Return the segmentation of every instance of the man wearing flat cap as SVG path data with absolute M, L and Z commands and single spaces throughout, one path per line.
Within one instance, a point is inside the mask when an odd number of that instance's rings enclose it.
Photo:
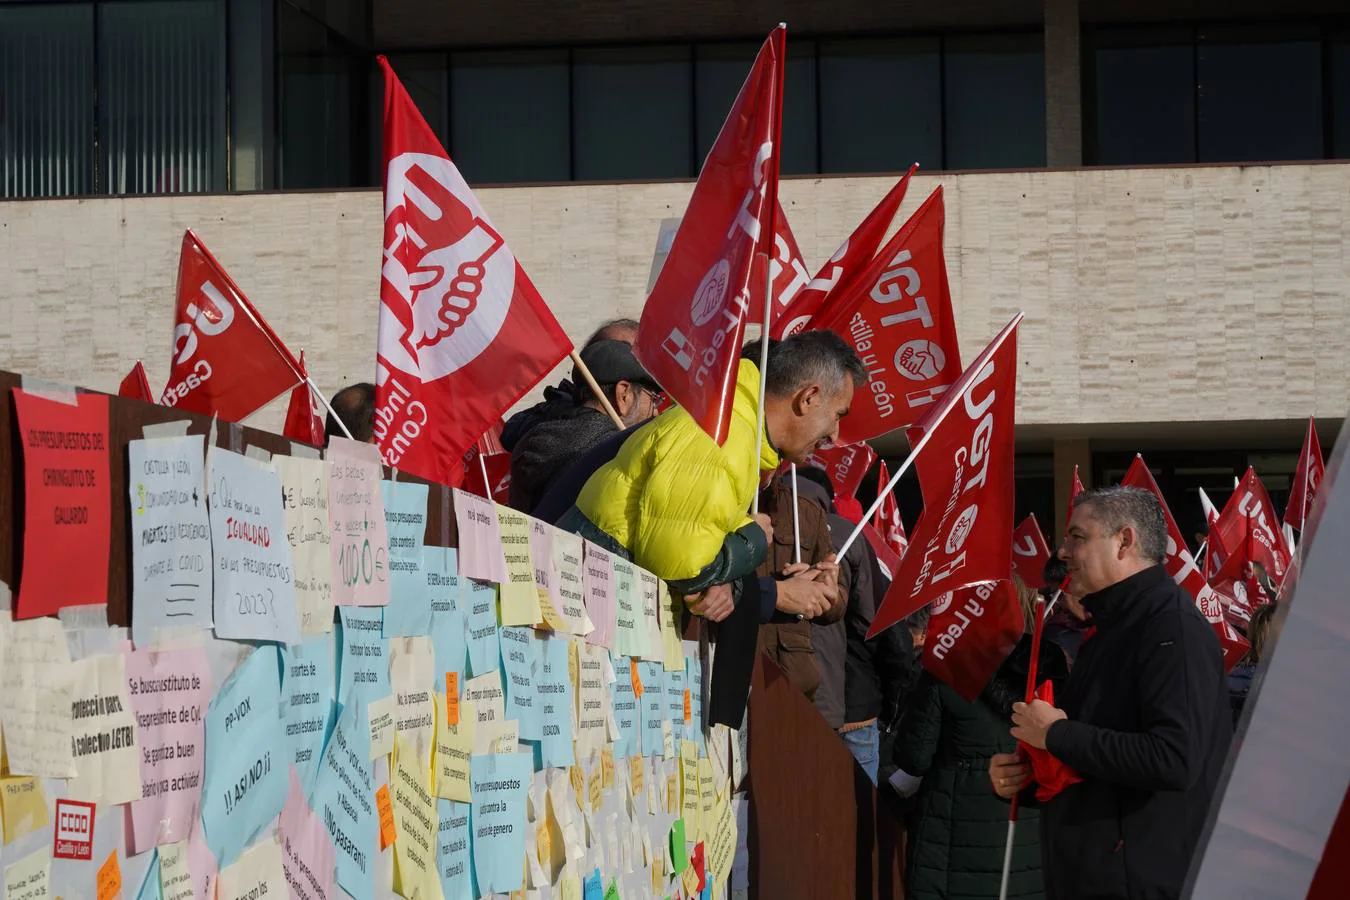
M 571 382 L 577 392 L 576 405 L 561 408 L 556 415 L 536 423 L 512 449 L 509 501 L 512 507 L 527 512 L 533 510 L 555 479 L 585 452 L 618 430 L 578 372 L 574 371 Z M 600 340 L 581 350 L 581 359 L 627 427 L 649 420 L 655 414 L 660 388 L 636 359 L 630 344 L 617 340 Z

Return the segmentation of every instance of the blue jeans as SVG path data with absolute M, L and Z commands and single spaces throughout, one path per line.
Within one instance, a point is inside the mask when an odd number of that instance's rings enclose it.
M 879 763 L 879 729 L 875 721 L 865 726 L 854 730 L 839 733 L 841 738 L 859 765 L 867 774 L 875 787 L 877 783 Z

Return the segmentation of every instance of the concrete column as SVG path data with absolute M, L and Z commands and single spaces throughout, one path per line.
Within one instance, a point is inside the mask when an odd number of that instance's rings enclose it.
M 1089 439 L 1056 439 L 1053 444 L 1053 464 L 1055 507 L 1054 522 L 1052 534 L 1057 537 L 1062 536 L 1067 523 L 1065 518 L 1069 503 L 1074 467 L 1078 467 L 1079 477 L 1085 488 L 1091 488 L 1093 484 L 1090 443 Z
M 1081 166 L 1083 161 L 1082 148 L 1081 57 L 1078 0 L 1044 0 L 1045 73 L 1047 164 L 1051 168 Z

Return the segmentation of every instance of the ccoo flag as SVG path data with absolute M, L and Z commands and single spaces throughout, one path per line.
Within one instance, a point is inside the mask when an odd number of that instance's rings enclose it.
M 490 221 L 383 56 L 378 59 L 385 76 L 384 125 L 384 241 L 376 375 L 377 395 L 375 434 L 384 462 L 431 480 L 456 486 L 464 479 L 463 456 L 500 415 L 544 378 L 572 349 L 569 340 L 500 234 Z
M 756 254 L 770 254 L 775 233 L 785 26 L 778 26 L 765 41 L 702 168 L 680 226 L 642 314 L 635 355 L 668 394 L 719 444 L 726 441 L 745 320 L 751 305 Z

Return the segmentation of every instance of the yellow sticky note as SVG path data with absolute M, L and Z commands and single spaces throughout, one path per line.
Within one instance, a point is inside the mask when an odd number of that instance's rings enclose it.
M 552 603 L 552 599 L 548 590 L 543 588 L 537 588 L 537 599 L 541 615 L 541 621 L 544 627 L 554 632 L 563 633 L 569 631 L 567 623 Z
M 569 777 L 574 796 L 580 810 L 586 812 L 585 805 L 586 787 L 584 774 L 580 765 L 575 764 L 569 768 Z
M 698 756 L 697 745 L 691 741 L 682 741 L 681 750 L 681 779 L 682 813 L 689 834 L 696 836 L 700 833 L 699 820 L 701 809 L 698 781 Z
M 607 790 L 613 788 L 615 781 L 615 759 L 611 748 L 607 746 L 601 751 L 601 766 L 603 787 Z
M 688 866 L 684 871 L 681 877 L 681 883 L 687 897 L 695 897 L 698 893 L 699 878 L 694 866 Z
M 396 840 L 395 823 L 390 793 L 388 785 L 382 785 L 376 792 L 380 836 L 380 847 L 382 851 Z
M 47 900 L 49 894 L 51 859 L 49 848 L 43 847 L 17 861 L 4 867 L 4 900 Z
M 580 880 L 576 874 L 569 872 L 561 877 L 558 884 L 558 890 L 562 900 L 582 900 Z
M 680 810 L 679 777 L 677 773 L 673 772 L 667 776 L 666 791 L 666 811 L 670 813 L 674 813 Z
M 728 797 L 724 793 L 717 798 L 713 822 L 707 829 L 708 835 L 705 844 L 707 853 L 706 862 L 716 881 L 721 882 L 726 880 L 731 870 L 737 839 L 737 825 Z
M 595 766 L 590 775 L 588 781 L 588 791 L 590 808 L 592 812 L 599 810 L 602 804 L 603 795 L 602 776 L 601 766 Z
M 533 625 L 542 620 L 530 546 L 530 519 L 524 514 L 497 503 L 497 510 L 502 547 L 506 563 L 507 581 L 500 585 L 499 594 L 501 624 L 505 626 L 520 625 Z
M 646 793 L 645 781 L 645 774 L 646 770 L 645 757 L 636 756 L 629 759 L 630 769 L 630 783 L 633 796 L 639 797 Z
M 714 824 L 714 812 L 715 796 L 713 772 L 710 760 L 705 757 L 699 759 L 698 764 L 700 807 L 700 839 L 706 838 L 708 829 Z
M 46 827 L 49 823 L 47 806 L 40 779 L 35 776 L 0 778 L 0 816 L 3 820 L 3 842 L 8 844 L 20 837 Z
M 460 701 L 460 724 L 452 726 L 442 717 L 438 717 L 437 728 L 435 789 L 438 797 L 461 802 L 470 802 L 469 769 L 474 737 L 475 721 L 472 704 L 467 701 Z
M 682 603 L 663 584 L 660 605 L 660 616 L 659 621 L 663 642 L 663 663 L 666 671 L 683 671 L 685 667 L 681 635 L 679 627 L 682 616 Z
M 396 740 L 395 767 L 393 782 L 393 815 L 396 820 L 395 859 L 395 890 L 402 896 L 419 900 L 439 900 L 443 895 L 436 863 L 438 816 L 436 802 L 426 784 L 417 755 L 412 745 L 400 734 Z M 381 818 L 383 834 L 383 808 Z
M 120 895 L 122 886 L 122 881 L 117 851 L 113 850 L 98 870 L 96 879 L 97 891 L 97 900 L 112 900 Z

